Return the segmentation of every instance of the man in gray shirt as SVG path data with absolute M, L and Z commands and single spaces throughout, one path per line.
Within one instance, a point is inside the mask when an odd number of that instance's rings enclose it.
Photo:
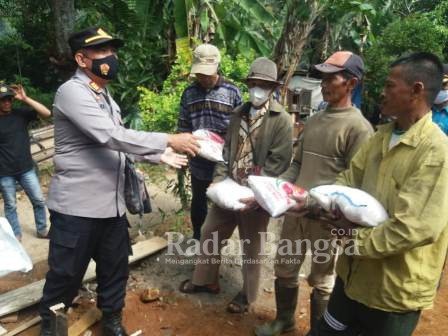
M 124 128 L 120 115 L 120 109 L 111 96 L 107 88 L 108 82 L 116 77 L 118 69 L 117 48 L 123 46 L 123 41 L 113 37 L 99 27 L 92 27 L 72 35 L 68 40 L 78 67 L 74 76 L 60 87 L 56 94 L 53 109 L 55 129 L 55 151 L 54 162 L 55 172 L 49 188 L 48 203 L 51 224 L 50 235 L 49 266 L 40 307 L 42 322 L 41 335 L 52 335 L 49 307 L 60 302 L 69 307 L 78 291 L 90 259 L 95 259 L 98 285 L 98 306 L 102 311 L 103 335 L 127 335 L 121 321 L 128 271 L 128 255 L 132 253 L 129 240 L 124 198 L 124 181 L 125 153 L 134 154 L 138 159 L 155 163 L 164 162 L 176 167 L 186 164 L 186 157 L 175 152 L 189 153 L 194 156 L 199 148 L 195 137 L 188 133 L 172 134 L 141 132 Z

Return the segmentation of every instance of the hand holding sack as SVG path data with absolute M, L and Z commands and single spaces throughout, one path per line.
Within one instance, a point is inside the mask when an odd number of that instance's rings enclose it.
M 220 162 L 224 161 L 222 154 L 225 140 L 217 134 L 211 131 L 204 129 L 200 129 L 193 132 L 193 135 L 201 138 L 198 141 L 200 148 L 198 155 L 204 158 L 213 162 Z
M 240 185 L 230 178 L 228 176 L 226 179 L 220 182 L 212 184 L 208 189 L 206 194 L 215 204 L 222 208 L 235 211 L 243 209 L 246 205 L 240 202 L 240 199 L 254 197 L 254 194 L 250 188 Z
M 294 199 L 301 200 L 305 200 L 308 194 L 307 191 L 289 182 L 273 177 L 249 175 L 248 179 L 248 183 L 254 194 L 259 205 L 273 217 L 277 217 L 282 215 L 297 203 Z
M 368 227 L 374 227 L 386 221 L 389 217 L 383 206 L 372 196 L 364 191 L 359 189 L 336 185 L 323 185 L 311 189 L 309 193 L 319 204 L 326 212 L 331 212 L 335 209 L 339 209 L 346 218 L 353 223 Z

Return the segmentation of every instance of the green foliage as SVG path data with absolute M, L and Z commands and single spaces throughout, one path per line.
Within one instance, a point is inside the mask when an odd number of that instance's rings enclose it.
M 141 116 L 144 130 L 167 132 L 173 132 L 176 130 L 180 98 L 184 90 L 189 84 L 188 75 L 191 64 L 183 58 L 179 57 L 172 68 L 171 72 L 163 84 L 163 89 L 159 92 L 140 86 L 138 89 L 140 93 L 140 98 L 139 105 L 141 112 Z
M 28 91 L 32 87 L 38 87 L 40 92 L 53 92 L 61 82 L 58 78 L 55 68 L 49 64 L 49 57 L 54 47 L 53 41 L 54 35 L 54 29 L 52 26 L 51 11 L 47 1 L 42 1 L 22 0 L 14 2 L 14 11 L 5 16 L 0 17 L 0 57 L 2 64 L 0 67 L 0 78 L 5 80 L 10 83 L 17 82 L 16 78 L 22 76 L 29 79 L 29 84 Z
M 241 54 L 250 59 L 251 50 L 254 50 L 257 55 L 270 56 L 276 41 L 280 35 L 280 31 L 275 28 L 280 26 L 281 18 L 274 16 L 272 2 L 270 6 L 266 6 L 266 1 L 258 0 L 240 0 L 236 1 L 220 0 L 214 6 L 219 28 L 216 43 L 221 46 L 226 47 L 228 51 L 235 55 Z
M 448 41 L 448 34 L 424 14 L 414 14 L 391 23 L 386 27 L 384 31 L 366 51 L 364 57 L 367 70 L 365 82 L 365 92 L 366 100 L 364 106 L 368 107 L 367 115 L 373 114 L 379 99 L 380 94 L 391 63 L 399 57 L 407 53 L 419 51 L 425 51 L 434 53 L 443 58 L 443 51 L 445 46 Z
M 169 70 L 170 59 L 166 53 L 169 42 L 166 38 L 166 33 L 169 29 L 172 12 L 172 1 L 155 0 L 151 2 L 144 0 L 112 0 L 96 2 L 80 0 L 78 4 L 81 9 L 77 19 L 77 28 L 82 28 L 93 25 L 102 25 L 118 35 L 125 41 L 125 46 L 118 51 L 120 63 L 120 69 L 117 80 L 111 83 L 111 90 L 121 109 L 125 122 L 135 129 L 142 129 L 138 103 L 140 95 L 139 86 L 150 87 L 159 87 Z
M 39 87 L 34 86 L 31 84 L 31 80 L 25 77 L 19 78 L 17 75 L 15 79 L 13 82 L 16 83 L 21 83 L 23 86 L 27 95 L 28 96 L 41 103 L 51 110 L 54 98 L 54 92 L 46 92 L 42 91 Z

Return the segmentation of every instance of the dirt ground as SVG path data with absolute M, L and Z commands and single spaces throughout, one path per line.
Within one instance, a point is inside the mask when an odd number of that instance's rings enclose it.
M 191 273 L 193 266 L 189 265 L 174 265 L 167 262 L 166 252 L 161 252 L 142 261 L 132 266 L 124 314 L 124 322 L 130 334 L 142 329 L 143 335 L 166 336 L 180 335 L 185 336 L 211 336 L 215 335 L 230 336 L 253 335 L 253 327 L 273 318 L 275 314 L 274 305 L 274 295 L 272 291 L 272 278 L 264 273 L 259 299 L 251 312 L 243 315 L 233 315 L 226 312 L 226 304 L 237 291 L 240 280 L 239 273 L 240 266 L 223 265 L 221 283 L 223 290 L 221 294 L 216 296 L 207 294 L 187 295 L 177 292 L 177 287 L 181 279 L 187 278 Z M 424 312 L 414 336 L 436 336 L 444 335 L 448 327 L 448 278 L 444 277 L 436 302 L 434 309 Z M 309 289 L 304 279 L 301 283 L 300 301 L 296 315 L 298 329 L 288 335 L 305 335 L 308 326 L 309 312 Z M 25 276 L 17 274 L 10 275 L 0 281 L 0 293 L 24 285 L 28 280 L 34 281 L 44 275 L 47 265 L 42 261 L 32 273 Z M 90 307 L 94 306 L 96 284 L 93 282 L 86 285 L 80 292 L 82 296 L 81 304 L 72 313 L 71 319 L 74 320 Z M 150 303 L 142 303 L 139 296 L 145 288 L 157 288 L 161 290 L 161 297 L 157 301 Z M 9 330 L 36 315 L 35 306 L 20 313 L 19 323 L 2 325 Z M 35 326 L 20 335 L 33 336 L 38 335 L 39 327 Z M 91 329 L 94 335 L 101 335 L 100 327 L 98 323 Z M 5 280 L 9 282 L 9 286 L 5 286 Z
M 240 265 L 236 256 L 230 255 L 221 267 L 221 293 L 215 296 L 207 294 L 187 295 L 180 293 L 177 289 L 180 282 L 190 277 L 194 267 L 194 258 L 168 255 L 166 250 L 147 258 L 131 266 L 124 316 L 124 322 L 130 334 L 140 330 L 146 335 L 157 336 L 192 335 L 209 336 L 218 335 L 227 336 L 253 335 L 253 327 L 275 317 L 275 308 L 273 286 L 272 255 L 268 256 L 262 268 L 260 291 L 259 299 L 249 313 L 241 315 L 233 315 L 226 312 L 226 305 L 238 291 L 242 282 Z M 46 255 L 48 251 L 48 241 L 34 238 L 32 209 L 23 191 L 19 197 L 20 218 L 24 227 L 24 236 L 23 243 L 35 264 L 33 270 L 27 274 L 14 273 L 0 279 L 0 294 L 43 278 L 47 270 Z M 168 213 L 179 208 L 179 204 L 161 188 L 157 188 L 154 184 L 150 184 L 155 212 L 145 217 L 143 231 L 148 236 L 155 233 L 159 235 L 166 231 L 172 231 L 188 224 L 188 215 L 184 220 L 173 222 Z M 442 281 L 434 309 L 424 312 L 414 335 L 421 336 L 445 335 L 448 328 L 448 278 L 446 275 Z M 304 280 L 309 268 L 308 261 L 302 268 L 299 303 L 296 314 L 299 329 L 287 335 L 305 335 L 309 321 L 309 288 Z M 77 306 L 70 315 L 70 320 L 75 320 L 90 307 L 95 305 L 95 282 L 91 282 L 80 290 L 81 298 Z M 36 307 L 31 307 L 20 312 L 18 323 L 2 323 L 3 328 L 10 330 L 37 315 Z M 161 293 L 159 300 L 151 303 L 142 303 L 139 297 L 142 291 L 148 288 L 158 288 Z M 281 221 L 272 219 L 268 229 L 275 233 L 280 231 Z M 20 334 L 31 336 L 38 335 L 39 329 L 38 325 Z M 135 216 L 130 218 L 132 226 L 131 233 L 135 235 L 137 222 Z M 94 335 L 101 335 L 100 327 L 98 323 L 90 329 Z M 236 233 L 232 239 L 238 239 Z M 0 216 L 3 211 L 0 205 Z

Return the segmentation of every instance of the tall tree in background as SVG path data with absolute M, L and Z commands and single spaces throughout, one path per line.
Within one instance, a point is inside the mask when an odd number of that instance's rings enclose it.
M 317 0 L 291 0 L 286 2 L 288 3 L 288 8 L 283 30 L 274 50 L 273 58 L 277 65 L 280 71 L 287 69 L 282 92 L 283 99 L 285 99 L 289 81 L 292 77 L 301 59 L 305 47 L 308 41 L 310 35 L 314 27 L 316 19 L 325 7 L 326 2 Z
M 59 59 L 67 58 L 71 56 L 71 52 L 69 46 L 67 42 L 68 38 L 73 31 L 75 23 L 75 11 L 74 0 L 52 0 L 51 4 L 54 15 L 54 22 L 56 43 L 56 47 L 57 55 Z
M 75 11 L 74 0 L 52 0 L 51 3 L 54 19 L 54 25 L 56 54 L 50 57 L 50 61 L 58 68 L 61 79 L 67 79 L 71 74 L 75 67 L 73 62 L 70 48 L 67 41 L 71 33 L 73 32 L 75 24 Z

